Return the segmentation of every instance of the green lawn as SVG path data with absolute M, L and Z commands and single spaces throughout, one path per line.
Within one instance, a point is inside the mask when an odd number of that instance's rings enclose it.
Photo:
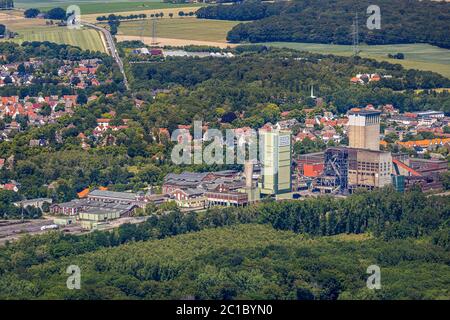
M 202 6 L 202 4 L 191 4 L 187 3 L 179 4 L 175 4 L 165 3 L 160 0 L 139 0 L 141 1 L 133 0 L 111 0 L 107 1 L 101 0 L 77 0 L 73 1 L 65 0 L 54 0 L 56 1 L 45 0 L 41 2 L 37 2 L 30 0 L 21 0 L 15 3 L 17 8 L 25 8 L 36 7 L 43 11 L 56 7 L 66 8 L 71 5 L 78 5 L 81 10 L 81 14 L 111 13 L 118 12 L 135 11 L 184 7 L 188 7 Z
M 228 31 L 235 25 L 239 23 L 235 21 L 198 19 L 194 18 L 170 18 L 168 19 L 160 19 L 157 23 L 157 36 L 164 38 L 185 39 L 189 40 L 208 41 L 225 42 Z M 119 28 L 119 34 L 137 36 L 151 36 L 152 32 L 152 22 L 149 20 L 141 21 L 122 22 Z
M 398 45 L 379 45 L 371 46 L 363 45 L 359 47 L 362 49 L 361 56 L 380 60 L 384 60 L 393 63 L 399 63 L 407 68 L 434 71 L 450 78 L 450 50 L 440 48 L 426 44 L 400 44 Z M 324 44 L 302 43 L 274 42 L 269 43 L 263 43 L 266 45 L 291 48 L 299 50 L 314 52 L 348 56 L 352 54 L 352 47 L 348 45 L 330 45 Z M 386 56 L 390 53 L 394 54 L 400 52 L 405 54 L 405 60 L 390 59 Z

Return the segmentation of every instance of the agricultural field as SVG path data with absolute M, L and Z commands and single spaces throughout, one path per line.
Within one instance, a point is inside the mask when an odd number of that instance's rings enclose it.
M 163 38 L 181 39 L 188 40 L 200 41 L 221 42 L 226 43 L 226 36 L 228 31 L 235 25 L 239 23 L 235 21 L 217 20 L 205 20 L 191 17 L 189 18 L 169 18 L 159 19 L 157 22 L 157 36 Z M 148 19 L 138 21 L 122 22 L 119 28 L 118 35 L 131 36 L 147 37 L 152 35 L 152 21 Z
M 178 17 L 179 12 L 182 11 L 187 13 L 192 12 L 196 12 L 199 7 L 195 7 L 190 4 L 186 4 L 185 6 L 181 7 L 175 7 L 159 9 L 147 9 L 143 10 L 135 11 L 115 12 L 118 14 L 125 15 L 123 16 L 134 14 L 145 14 L 149 17 L 151 14 L 162 13 L 164 14 L 164 19 L 169 18 L 169 13 L 172 13 L 174 17 Z M 108 14 L 101 14 L 97 13 L 95 14 L 82 14 L 82 20 L 88 22 L 97 23 L 97 17 Z
M 20 16 L 21 12 L 13 11 L 10 15 L 4 14 L 0 16 L 0 23 L 6 25 L 8 29 L 19 34 L 16 38 L 9 40 L 17 43 L 21 43 L 25 41 L 49 41 L 62 44 L 62 43 L 80 47 L 81 49 L 105 52 L 106 51 L 102 37 L 99 32 L 89 29 L 74 30 L 63 27 L 59 27 L 55 25 L 47 25 L 45 20 L 41 19 L 26 19 Z
M 198 7 L 204 4 L 175 4 L 165 3 L 160 0 L 142 0 L 138 1 L 134 0 L 111 0 L 107 1 L 101 0 L 77 0 L 73 1 L 65 0 L 54 0 L 56 1 L 46 0 L 37 2 L 30 0 L 21 0 L 15 3 L 17 8 L 29 8 L 33 7 L 38 8 L 43 11 L 56 7 L 66 8 L 71 5 L 76 5 L 80 7 L 82 14 L 116 13 L 118 12 L 137 11 L 156 9 L 175 8 L 179 8 L 188 6 L 193 7 Z
M 406 68 L 433 71 L 450 78 L 450 50 L 445 49 L 426 44 L 400 44 L 396 45 L 376 45 L 372 46 L 360 45 L 361 52 L 360 56 L 364 57 L 387 61 L 391 63 L 398 63 L 402 65 Z M 334 45 L 307 43 L 269 42 L 271 43 L 263 43 L 266 45 L 290 48 L 319 53 L 348 56 L 352 54 L 352 46 L 348 45 Z M 405 60 L 391 59 L 386 56 L 389 54 L 395 54 L 400 52 L 405 54 Z
M 24 41 L 48 41 L 60 44 L 67 44 L 79 47 L 84 50 L 91 50 L 103 52 L 106 52 L 103 42 L 100 35 L 97 31 L 91 29 L 71 30 L 65 28 L 53 27 L 46 30 L 35 32 L 31 31 L 16 39 L 13 41 L 20 43 Z

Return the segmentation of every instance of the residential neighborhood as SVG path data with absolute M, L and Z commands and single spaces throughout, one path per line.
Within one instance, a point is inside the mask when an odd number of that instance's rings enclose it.
M 336 306 L 352 312 L 355 301 L 450 300 L 450 222 L 450 1 L 379 0 L 375 3 L 351 0 L 277 1 L 118 0 L 58 1 L 0 0 L 0 300 L 15 301 L 14 314 L 21 315 L 20 301 L 60 301 L 111 300 L 116 302 L 107 308 L 96 308 L 105 318 L 111 312 L 143 308 L 164 318 L 290 318 L 309 309 L 320 317 L 325 310 L 336 314 Z M 41 314 L 66 316 L 52 308 L 40 308 Z M 127 308 L 122 305 L 137 300 L 148 300 Z M 86 314 L 96 314 L 80 308 Z

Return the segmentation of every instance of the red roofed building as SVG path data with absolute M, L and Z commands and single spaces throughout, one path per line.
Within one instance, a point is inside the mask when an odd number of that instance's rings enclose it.
M 77 96 L 78 95 L 64 95 L 63 98 L 65 101 L 70 101 L 74 103 L 75 104 L 76 104 Z
M 316 120 L 314 119 L 306 119 L 305 122 L 306 127 L 310 127 L 310 128 L 314 127 L 315 123 L 316 125 Z
M 163 55 L 163 53 L 162 49 L 157 49 L 155 48 L 150 50 L 150 54 L 153 56 L 158 56 Z
M 315 141 L 317 139 L 316 136 L 311 133 L 307 132 L 305 133 L 301 132 L 297 134 L 294 139 L 297 143 L 297 141 L 302 141 L 307 138 L 308 138 L 312 141 Z

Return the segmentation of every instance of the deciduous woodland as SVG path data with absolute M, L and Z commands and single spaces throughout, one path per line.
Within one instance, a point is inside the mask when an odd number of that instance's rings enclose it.
M 449 299 L 449 221 L 450 203 L 448 197 L 427 197 L 416 191 L 402 195 L 387 189 L 369 193 L 360 193 L 343 200 L 327 198 L 311 199 L 300 202 L 269 202 L 246 208 L 215 209 L 200 213 L 182 214 L 176 210 L 157 216 L 153 216 L 141 225 L 124 225 L 114 232 L 96 232 L 83 236 L 73 236 L 55 233 L 37 237 L 27 237 L 0 250 L 0 298 L 110 299 L 119 298 L 146 299 L 177 299 L 190 297 L 204 299 Z M 381 267 L 384 290 L 367 290 L 366 285 L 366 268 L 374 263 Z M 72 264 L 81 266 L 83 290 L 67 290 L 65 269 Z
M 249 21 L 235 26 L 228 34 L 228 40 L 232 42 L 260 42 L 277 41 L 352 44 L 351 26 L 357 12 L 360 18 L 360 41 L 369 44 L 429 43 L 444 48 L 450 48 L 450 40 L 447 33 L 450 28 L 450 4 L 438 1 L 420 1 L 400 0 L 396 1 L 382 0 L 375 2 L 366 0 L 362 1 L 352 0 L 335 1 L 331 0 L 295 0 L 297 1 L 269 3 L 258 1 L 246 1 L 241 4 L 212 6 L 201 8 L 197 11 L 197 18 Z M 381 10 L 381 30 L 370 30 L 366 28 L 367 8 L 374 4 L 379 6 Z

